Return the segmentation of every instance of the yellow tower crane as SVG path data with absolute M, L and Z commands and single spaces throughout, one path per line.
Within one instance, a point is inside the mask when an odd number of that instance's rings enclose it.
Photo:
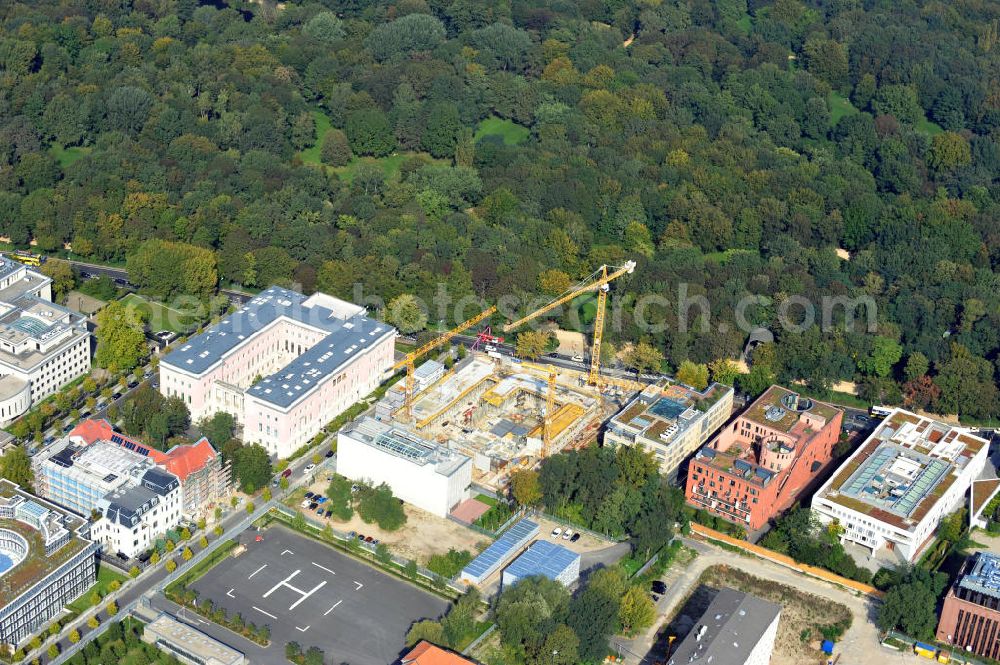
M 457 335 L 487 318 L 496 312 L 496 307 L 492 306 L 440 336 L 409 353 L 401 360 L 394 364 L 390 370 L 394 373 L 405 366 L 406 369 L 405 388 L 404 411 L 406 417 L 410 417 L 410 410 L 414 395 L 414 383 L 415 361 L 428 352 L 445 344 Z
M 631 260 L 616 268 L 603 265 L 588 278 L 548 304 L 515 321 L 502 326 L 505 332 L 509 332 L 521 326 L 526 322 L 544 314 L 582 294 L 597 290 L 598 295 L 595 319 L 594 334 L 588 379 L 588 385 L 598 385 L 600 380 L 600 350 L 603 334 L 606 301 L 610 282 L 624 275 L 633 273 L 637 263 Z

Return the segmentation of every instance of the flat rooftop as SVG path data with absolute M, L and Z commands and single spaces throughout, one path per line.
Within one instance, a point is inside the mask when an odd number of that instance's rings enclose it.
M 352 439 L 382 452 L 405 460 L 415 466 L 433 465 L 435 472 L 445 476 L 450 476 L 470 461 L 469 457 L 435 442 L 425 439 L 401 426 L 387 423 L 365 416 L 342 430 L 342 434 Z
M 626 434 L 632 437 L 639 436 L 668 445 L 701 419 L 711 406 L 732 389 L 715 382 L 701 392 L 680 384 L 666 383 L 647 388 L 638 395 L 621 411 L 610 419 L 609 426 L 620 434 Z
M 768 628 L 780 614 L 781 606 L 729 588 L 722 588 L 690 632 L 676 648 L 667 665 L 743 665 Z
M 740 416 L 748 420 L 774 430 L 790 433 L 800 421 L 800 417 L 804 412 L 828 421 L 832 419 L 841 411 L 836 407 L 799 394 L 777 385 L 773 385 L 752 403 Z
M 15 507 L 15 518 L 0 517 L 0 528 L 8 529 L 22 536 L 28 543 L 28 552 L 23 560 L 0 576 L 0 607 L 5 606 L 29 589 L 93 543 L 81 534 L 89 526 L 83 518 L 52 503 L 28 493 L 9 481 L 0 478 L 0 505 Z M 46 531 L 51 542 L 68 536 L 62 546 L 46 555 Z M 43 526 L 44 532 L 35 525 Z
M 205 332 L 189 339 L 186 343 L 163 356 L 160 363 L 194 375 L 202 375 L 220 362 L 229 354 L 267 327 L 282 320 L 316 329 L 328 333 L 323 339 L 280 370 L 247 390 L 246 394 L 283 408 L 289 406 L 307 393 L 325 376 L 337 370 L 367 349 L 395 333 L 390 325 L 365 317 L 365 308 L 322 294 L 307 296 L 275 285 L 254 297 L 238 310 L 224 318 Z
M 554 580 L 564 571 L 581 558 L 580 554 L 573 552 L 559 544 L 545 540 L 537 540 L 523 553 L 519 556 L 504 570 L 520 579 L 531 576 L 541 575 Z
M 152 642 L 163 640 L 169 645 L 180 648 L 184 652 L 195 656 L 208 665 L 237 665 L 244 662 L 244 654 L 185 624 L 178 621 L 166 614 L 162 614 L 145 627 L 145 631 L 155 637 Z
M 975 561 L 972 567 L 961 576 L 957 584 L 961 588 L 977 593 L 1000 599 L 1000 556 L 987 552 L 981 552 L 975 555 Z
M 920 521 L 954 482 L 963 469 L 989 442 L 962 429 L 935 420 L 897 409 L 884 420 L 821 491 L 819 496 L 898 527 L 909 528 Z

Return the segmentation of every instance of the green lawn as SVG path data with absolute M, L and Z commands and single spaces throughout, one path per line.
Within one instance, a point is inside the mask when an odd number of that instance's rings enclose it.
M 69 147 L 65 147 L 54 145 L 50 149 L 50 153 L 57 161 L 62 169 L 66 169 L 91 151 L 91 147 L 83 147 L 79 146 Z
M 312 113 L 316 126 L 316 140 L 313 146 L 300 152 L 299 155 L 303 163 L 316 164 L 321 164 L 320 154 L 322 139 L 326 132 L 332 128 L 331 122 L 328 116 L 323 112 L 315 109 Z
M 107 566 L 98 565 L 97 578 L 97 582 L 81 596 L 72 603 L 67 606 L 70 610 L 78 613 L 82 613 L 91 606 L 90 597 L 94 591 L 98 591 L 102 597 L 106 596 L 110 591 L 108 587 L 112 581 L 118 581 L 121 585 L 127 580 L 126 576 L 119 573 Z
M 186 315 L 178 311 L 156 302 L 152 302 L 134 293 L 130 293 L 123 298 L 122 302 L 127 305 L 138 309 L 146 313 L 149 329 L 154 332 L 168 330 L 180 334 L 186 333 L 195 327 L 195 323 L 190 315 Z
M 497 504 L 497 500 L 495 498 L 482 494 L 478 494 L 475 498 L 476 500 L 489 506 L 494 506 Z
M 836 126 L 840 119 L 845 116 L 855 114 L 859 112 L 853 105 L 849 99 L 834 91 L 830 91 L 828 100 L 830 108 L 830 127 Z
M 474 140 L 477 141 L 486 136 L 498 136 L 502 138 L 505 145 L 516 145 L 526 140 L 530 134 L 530 130 L 509 120 L 503 119 L 495 116 L 491 116 L 481 121 L 478 126 L 474 135 Z
M 447 163 L 447 160 L 437 160 L 430 157 L 427 153 L 409 152 L 404 152 L 393 154 L 383 158 L 365 157 L 353 157 L 347 165 L 331 169 L 343 180 L 351 182 L 360 164 L 372 164 L 381 168 L 387 180 L 392 180 L 397 176 L 403 163 L 413 157 L 422 156 L 431 162 Z
M 933 136 L 941 133 L 944 131 L 941 126 L 925 117 L 916 123 L 915 128 L 919 131 L 924 133 L 929 136 Z

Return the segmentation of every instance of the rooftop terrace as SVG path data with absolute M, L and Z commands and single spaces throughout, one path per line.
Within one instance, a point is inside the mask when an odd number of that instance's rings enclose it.
M 716 382 L 700 393 L 695 390 L 679 384 L 671 384 L 649 387 L 633 399 L 626 408 L 611 419 L 611 426 L 619 433 L 633 437 L 641 435 L 647 438 L 669 444 L 698 421 L 700 416 L 724 395 L 728 388 Z
M 835 417 L 839 411 L 833 406 L 798 394 L 780 386 L 771 386 L 740 415 L 750 421 L 781 432 L 789 433 L 800 420 L 801 413 L 809 413 L 828 421 Z

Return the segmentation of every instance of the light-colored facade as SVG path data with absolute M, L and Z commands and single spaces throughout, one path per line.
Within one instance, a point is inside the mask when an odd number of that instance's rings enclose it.
M 394 495 L 404 501 L 443 518 L 459 503 L 469 498 L 472 479 L 472 462 L 469 457 L 432 441 L 428 441 L 401 427 L 365 417 L 344 428 L 338 433 L 337 472 L 349 479 L 368 483 L 376 486 L 385 482 L 392 490 Z
M 188 404 L 193 420 L 225 410 L 243 426 L 245 441 L 261 443 L 273 456 L 286 457 L 309 441 L 324 425 L 376 388 L 393 363 L 395 328 L 366 317 L 362 307 L 319 293 L 308 296 L 273 286 L 206 331 L 163 356 L 159 365 L 161 393 L 181 397 Z
M 86 516 L 96 511 L 103 516 L 91 528 L 91 538 L 102 543 L 108 551 L 133 557 L 149 548 L 156 539 L 181 521 L 183 510 L 183 490 L 176 475 L 157 467 L 152 458 L 137 451 L 129 450 L 109 441 L 99 441 L 83 447 L 67 438 L 37 454 L 33 460 L 37 491 L 46 498 Z
M 87 591 L 95 583 L 98 545 L 91 540 L 88 521 L 37 497 L 0 478 L 0 553 L 4 556 L 6 568 L 0 569 L 0 643 L 18 647 L 43 627 L 47 621 L 61 613 L 64 607 Z
M 83 316 L 52 303 L 51 279 L 22 264 L 0 256 L 0 426 L 4 426 L 29 409 L 32 405 L 57 391 L 63 385 L 90 370 L 90 335 Z
M 772 655 L 782 608 L 775 604 L 730 588 L 723 588 L 716 595 L 702 616 L 689 633 L 672 652 L 667 665 L 688 665 L 692 663 L 719 665 L 768 665 Z
M 967 429 L 953 426 L 900 409 L 895 409 L 822 487 L 813 497 L 812 508 L 823 523 L 838 522 L 843 529 L 840 540 L 861 545 L 877 555 L 888 550 L 907 563 L 915 561 L 931 541 L 941 519 L 961 507 L 973 481 L 979 477 L 988 459 L 989 446 L 986 440 L 972 434 Z
M 714 382 L 703 393 L 679 384 L 666 384 L 647 387 L 620 412 L 608 421 L 604 437 L 605 446 L 637 446 L 654 454 L 663 476 L 671 480 L 676 479 L 682 463 L 712 436 L 731 417 L 734 389 Z
M 216 503 L 224 499 L 229 494 L 231 482 L 229 466 L 222 463 L 222 457 L 205 437 L 192 444 L 179 444 L 164 452 L 149 447 L 137 440 L 115 431 L 107 420 L 89 419 L 80 423 L 69 433 L 68 438 L 73 444 L 83 447 L 101 441 L 111 443 L 125 449 L 136 452 L 152 460 L 155 464 L 176 476 L 180 481 L 183 493 L 183 517 L 193 520 L 207 516 Z

